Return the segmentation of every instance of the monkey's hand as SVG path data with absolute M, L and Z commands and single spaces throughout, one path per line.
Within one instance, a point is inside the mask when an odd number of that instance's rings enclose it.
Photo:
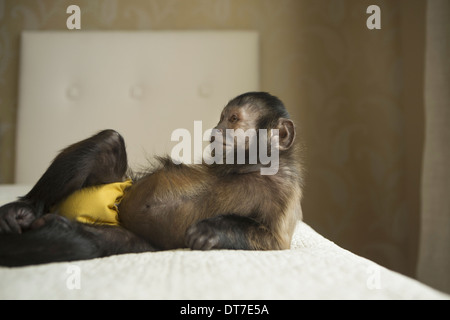
M 24 202 L 18 201 L 3 205 L 0 209 L 0 234 L 17 233 L 19 234 L 30 227 L 36 217 L 34 210 L 32 206 Z
M 187 229 L 185 237 L 185 242 L 188 247 L 194 250 L 229 249 L 244 250 L 255 249 L 256 247 L 252 242 L 251 237 L 259 229 L 263 230 L 255 220 L 245 217 L 233 214 L 222 215 L 202 220 L 194 224 Z M 260 236 L 265 237 L 265 233 Z
M 185 242 L 188 247 L 194 250 L 209 250 L 217 248 L 220 238 L 220 236 L 215 232 L 214 228 L 208 220 L 210 220 L 206 219 L 192 225 L 187 229 L 185 237 Z

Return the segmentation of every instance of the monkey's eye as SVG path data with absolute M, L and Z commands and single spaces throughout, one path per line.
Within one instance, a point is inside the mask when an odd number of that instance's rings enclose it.
M 237 122 L 238 121 L 238 117 L 236 115 L 232 115 L 229 119 L 230 122 L 233 123 Z

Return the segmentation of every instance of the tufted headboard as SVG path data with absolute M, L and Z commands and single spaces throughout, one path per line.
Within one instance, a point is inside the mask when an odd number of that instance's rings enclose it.
M 171 133 L 178 128 L 185 128 L 194 134 L 194 120 L 202 120 L 202 132 L 216 124 L 221 110 L 228 100 L 241 93 L 259 89 L 258 34 L 251 31 L 207 31 L 77 32 L 27 31 L 22 34 L 21 49 L 15 183 L 34 183 L 44 171 L 59 150 L 72 143 L 85 138 L 102 129 L 111 128 L 120 132 L 125 138 L 130 165 L 135 168 L 145 166 L 146 158 L 156 154 L 170 153 L 172 147 L 179 141 L 171 142 Z

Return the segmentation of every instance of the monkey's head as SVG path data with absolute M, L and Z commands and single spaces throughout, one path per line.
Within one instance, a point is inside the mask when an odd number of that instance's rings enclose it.
M 233 130 L 242 129 L 245 133 L 249 130 L 255 130 L 258 137 L 260 133 L 260 129 L 266 129 L 269 136 L 272 129 L 278 129 L 279 137 L 279 151 L 283 152 L 290 149 L 294 142 L 296 133 L 294 124 L 289 115 L 282 101 L 276 97 L 265 92 L 249 92 L 238 96 L 230 101 L 225 107 L 221 114 L 219 123 L 214 129 L 220 131 L 226 141 L 226 132 L 228 128 Z M 248 151 L 248 140 L 245 147 Z

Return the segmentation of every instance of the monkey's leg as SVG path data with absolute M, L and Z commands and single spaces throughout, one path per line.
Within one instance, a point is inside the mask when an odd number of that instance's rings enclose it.
M 202 220 L 189 227 L 186 232 L 185 240 L 186 246 L 192 249 L 197 250 L 224 249 L 251 250 L 274 250 L 281 249 L 277 241 L 270 230 L 251 218 L 231 214 L 229 215 L 220 215 L 215 217 Z
M 29 193 L 18 200 L 0 208 L 0 233 L 20 233 L 28 228 L 34 220 L 49 212 L 51 207 L 75 191 L 85 187 L 89 186 L 121 181 L 127 171 L 127 157 L 123 138 L 115 130 L 104 130 L 89 138 L 69 146 L 60 152 L 43 175 Z
M 22 235 L 14 234 L 8 234 L 0 235 L 0 266 L 20 266 L 62 261 L 84 260 L 116 254 L 154 251 L 153 247 L 141 238 L 120 227 L 95 225 L 89 225 L 71 221 L 61 216 L 54 214 L 46 214 L 33 222 L 29 231 Z

